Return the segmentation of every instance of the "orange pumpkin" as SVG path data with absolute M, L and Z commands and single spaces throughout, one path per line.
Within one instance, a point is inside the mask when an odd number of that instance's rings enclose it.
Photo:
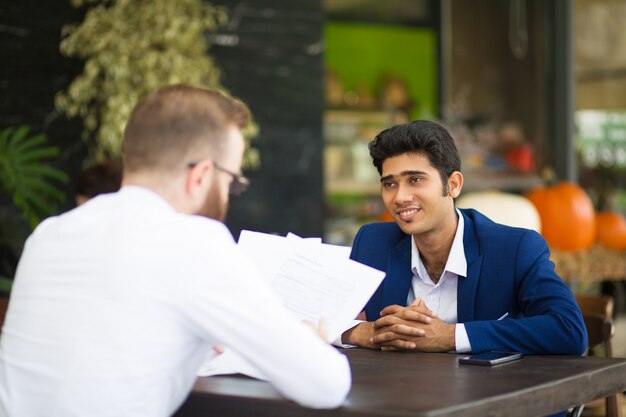
M 601 212 L 596 214 L 596 239 L 598 243 L 608 248 L 619 250 L 626 250 L 626 219 L 620 213 L 608 211 L 610 212 Z
M 380 215 L 378 219 L 378 221 L 383 222 L 389 222 L 394 221 L 394 220 L 391 214 L 386 210 L 384 210 Z
M 589 249 L 593 245 L 595 238 L 595 213 L 591 200 L 585 191 L 578 185 L 567 181 L 563 181 L 552 187 L 541 187 L 531 190 L 526 196 L 535 206 L 540 216 L 543 236 L 551 247 L 561 250 L 572 251 Z

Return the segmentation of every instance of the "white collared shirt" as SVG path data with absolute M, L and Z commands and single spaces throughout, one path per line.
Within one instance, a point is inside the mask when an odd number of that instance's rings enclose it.
M 412 250 L 411 255 L 411 270 L 413 274 L 412 283 L 407 299 L 407 305 L 411 304 L 417 297 L 423 299 L 427 307 L 446 323 L 456 323 L 455 336 L 456 352 L 462 353 L 471 351 L 471 346 L 464 325 L 457 323 L 457 287 L 458 279 L 464 279 L 467 275 L 467 265 L 463 243 L 464 229 L 464 218 L 457 208 L 458 220 L 457 228 L 451 249 L 443 272 L 436 285 L 429 276 L 419 254 L 415 239 L 411 239 Z
M 222 223 L 207 218 L 178 213 L 160 196 L 145 188 L 126 186 L 117 193 L 99 196 L 74 210 L 43 222 L 29 238 L 20 261 L 0 342 L 0 416 L 135 416 L 166 417 L 175 412 L 191 389 L 201 364 L 214 345 L 222 345 L 238 353 L 259 369 L 282 394 L 304 405 L 315 407 L 334 407 L 342 403 L 350 386 L 350 370 L 346 359 L 282 306 L 269 287 L 240 252 L 229 231 Z

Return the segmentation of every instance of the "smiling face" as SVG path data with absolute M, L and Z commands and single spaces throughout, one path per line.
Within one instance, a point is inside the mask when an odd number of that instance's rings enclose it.
M 459 195 L 463 181 L 462 174 L 456 170 L 448 177 L 445 189 L 439 172 L 431 163 L 427 156 L 422 153 L 405 153 L 384 159 L 382 164 L 381 183 L 381 195 L 385 206 L 401 229 L 407 234 L 414 235 L 424 235 L 441 232 L 447 232 L 451 229 L 456 230 L 456 216 L 453 200 Z

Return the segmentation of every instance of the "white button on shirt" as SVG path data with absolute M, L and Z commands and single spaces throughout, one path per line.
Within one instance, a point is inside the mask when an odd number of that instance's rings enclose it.
M 423 299 L 427 307 L 446 323 L 456 323 L 455 334 L 456 351 L 462 353 L 471 351 L 471 346 L 464 325 L 457 323 L 457 284 L 459 279 L 464 279 L 467 275 L 467 264 L 463 245 L 464 221 L 462 214 L 457 210 L 458 218 L 457 228 L 449 256 L 442 275 L 436 285 L 429 276 L 419 254 L 415 240 L 411 239 L 412 250 L 411 259 L 411 270 L 413 274 L 412 283 L 407 300 L 407 305 L 411 304 L 417 297 Z

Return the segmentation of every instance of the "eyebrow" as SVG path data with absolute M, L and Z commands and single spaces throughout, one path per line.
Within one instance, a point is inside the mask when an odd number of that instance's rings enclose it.
M 423 175 L 428 175 L 428 173 L 424 171 L 414 170 L 405 170 L 407 171 L 402 171 L 398 176 Z M 388 180 L 392 179 L 397 176 L 391 175 L 386 175 L 388 176 L 381 177 L 380 181 L 381 183 Z

